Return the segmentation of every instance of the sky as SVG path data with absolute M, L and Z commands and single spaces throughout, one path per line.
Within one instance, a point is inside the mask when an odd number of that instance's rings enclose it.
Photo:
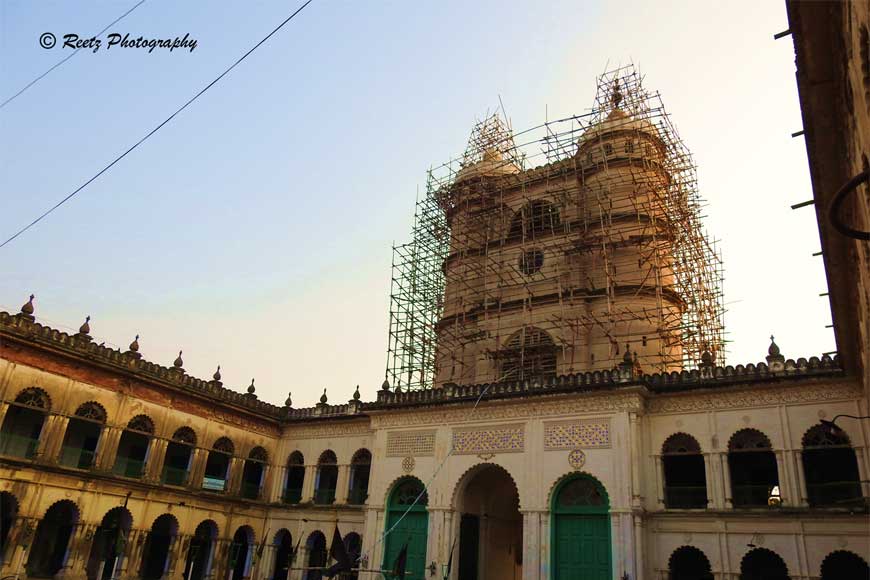
M 291 391 L 295 407 L 313 405 L 326 387 L 330 403 L 346 402 L 358 384 L 364 400 L 372 400 L 385 374 L 392 244 L 409 241 L 416 195 L 425 188 L 426 170 L 462 153 L 473 123 L 502 103 L 515 129 L 588 111 L 594 101 L 596 76 L 615 65 L 635 63 L 650 89 L 659 91 L 676 127 L 695 158 L 709 235 L 720 240 L 725 272 L 727 359 L 730 364 L 762 361 L 772 333 L 786 357 L 812 356 L 835 350 L 822 258 L 813 207 L 791 211 L 790 205 L 812 198 L 804 140 L 790 135 L 802 128 L 791 38 L 772 38 L 788 27 L 784 1 L 532 2 L 433 0 L 410 2 L 317 0 L 169 124 L 39 224 L 0 250 L 0 309 L 15 313 L 33 292 L 38 322 L 75 332 L 87 314 L 95 340 L 125 350 L 137 333 L 144 358 L 169 366 L 181 349 L 187 373 L 208 379 L 220 363 L 224 385 L 243 391 L 254 377 L 259 398 L 280 405 Z M 301 3 L 147 0 L 105 33 L 100 50 L 82 50 L 0 110 L 0 238 L 6 239 L 85 182 L 171 114 L 291 14 Z M 135 5 L 139 0 L 0 0 L 0 102 L 71 53 L 62 44 L 65 33 L 89 38 Z M 194 37 L 194 51 L 106 47 L 106 34 L 153 38 Z M 39 46 L 45 31 L 60 39 L 51 50 Z

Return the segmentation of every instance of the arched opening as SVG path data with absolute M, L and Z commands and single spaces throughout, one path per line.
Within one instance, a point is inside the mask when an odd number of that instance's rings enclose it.
M 18 501 L 10 492 L 0 492 L 0 565 L 6 561 L 6 552 L 9 547 L 9 536 L 18 514 Z
M 344 540 L 345 548 L 351 562 L 352 568 L 359 568 L 359 561 L 362 551 L 362 541 L 360 535 L 354 532 L 351 532 L 345 535 Z M 358 572 L 354 571 L 346 574 L 346 580 L 358 580 Z
M 540 200 L 536 200 L 525 205 L 515 213 L 511 221 L 507 242 L 524 241 L 529 241 L 557 233 L 561 227 L 560 217 L 558 208 L 550 202 Z
M 230 439 L 225 437 L 221 437 L 214 444 L 207 458 L 202 486 L 204 490 L 221 492 L 225 491 L 228 479 L 232 456 L 234 452 L 234 445 Z
M 461 515 L 458 543 L 458 567 L 460 580 L 491 580 L 522 578 L 522 517 L 519 511 L 519 500 L 518 491 L 511 476 L 500 466 L 485 464 L 471 470 L 459 484 L 456 501 L 457 509 Z
M 163 514 L 153 522 L 142 556 L 141 575 L 144 580 L 158 580 L 164 575 L 168 568 L 170 550 L 178 532 L 178 522 L 172 514 Z
M 259 498 L 261 491 L 265 471 L 265 467 L 268 462 L 268 455 L 266 451 L 263 447 L 256 447 L 251 450 L 248 458 L 245 462 L 243 470 L 241 488 L 240 493 L 243 498 L 255 500 Z
M 205 520 L 198 525 L 190 542 L 186 557 L 184 576 L 185 580 L 202 580 L 211 574 L 214 547 L 218 532 L 216 523 L 211 520 Z
M 149 447 L 154 431 L 154 422 L 145 415 L 138 415 L 129 421 L 127 426 L 122 433 L 119 440 L 113 471 L 116 475 L 133 478 L 141 478 L 144 473 Z
M 279 530 L 274 539 L 275 555 L 273 566 L 272 580 L 287 580 L 290 568 L 292 564 L 291 559 L 293 551 L 293 547 L 292 536 L 289 531 L 285 529 Z
M 176 430 L 166 448 L 162 478 L 164 484 L 179 486 L 186 485 L 197 439 L 194 431 L 189 427 L 182 427 Z
M 338 475 L 338 469 L 336 456 L 330 449 L 322 453 L 318 461 L 318 466 L 315 484 L 315 495 L 314 500 L 316 504 L 324 505 L 333 504 L 335 497 Z
M 301 500 L 305 474 L 304 459 L 303 455 L 300 451 L 295 451 L 288 457 L 287 477 L 284 495 L 284 502 L 290 504 L 298 504 Z
M 39 388 L 28 388 L 21 391 L 9 406 L 0 431 L 0 455 L 30 459 L 35 457 L 38 449 L 40 436 L 47 415 L 50 409 L 50 401 L 48 395 Z
M 132 523 L 132 516 L 126 508 L 116 507 L 106 513 L 94 534 L 86 570 L 88 580 L 108 580 L 117 576 L 117 572 L 121 566 Z
M 690 546 L 682 546 L 673 552 L 669 560 L 669 573 L 668 580 L 714 580 L 709 561 L 704 553 L 697 548 Z
M 684 433 L 678 433 L 669 437 L 662 446 L 662 461 L 664 473 L 664 499 L 666 508 L 672 508 L 694 509 L 707 507 L 706 477 L 704 459 L 698 442 L 692 437 Z
M 426 564 L 426 552 L 428 533 L 428 495 L 422 482 L 414 477 L 407 477 L 399 480 L 394 486 L 388 498 L 385 530 L 393 530 L 385 539 L 384 557 L 382 569 L 393 570 L 396 559 L 403 546 L 407 545 L 406 580 L 423 580 Z
M 554 342 L 548 333 L 536 327 L 528 326 L 522 328 L 509 337 L 502 347 L 496 354 L 500 364 L 499 380 L 506 382 L 529 380 L 544 380 L 556 376 L 556 362 L 557 350 Z
M 366 449 L 360 449 L 354 455 L 351 462 L 350 471 L 350 477 L 348 499 L 348 503 L 354 505 L 361 505 L 365 503 L 368 496 L 368 488 L 370 476 L 371 464 L 371 453 Z
M 228 567 L 232 572 L 231 580 L 241 580 L 249 575 L 250 571 L 254 540 L 254 531 L 248 526 L 241 526 L 234 534 L 232 543 L 229 550 L 229 562 Z
M 856 456 L 846 433 L 840 429 L 831 430 L 822 425 L 816 425 L 807 431 L 803 438 L 802 462 L 806 481 L 808 500 L 809 505 L 813 507 L 845 507 L 862 501 L 862 493 Z
M 755 548 L 746 554 L 741 562 L 740 571 L 740 580 L 789 580 L 787 567 L 784 561 L 775 553 L 769 550 L 762 548 Z
M 763 433 L 754 429 L 743 429 L 734 434 L 729 442 L 728 453 L 728 463 L 732 489 L 732 502 L 735 507 L 765 507 L 769 505 L 769 501 L 775 490 L 777 497 L 779 484 L 776 458 L 769 440 Z
M 83 469 L 92 468 L 96 455 L 96 451 L 107 416 L 104 408 L 98 403 L 91 401 L 80 406 L 69 420 L 61 450 L 60 463 L 65 466 Z
M 52 505 L 38 525 L 26 567 L 27 575 L 33 577 L 50 577 L 59 572 L 67 561 L 69 544 L 74 529 L 79 517 L 79 512 L 77 506 L 69 500 L 62 500 Z
M 870 567 L 867 562 L 857 555 L 848 551 L 835 551 L 828 555 L 822 563 L 821 568 L 821 580 L 833 580 L 858 579 L 865 580 L 870 578 Z
M 322 569 L 325 567 L 328 560 L 328 554 L 326 544 L 326 539 L 323 533 L 319 531 L 316 531 L 311 533 L 306 543 L 306 548 L 308 552 L 308 556 L 307 569 L 304 574 L 304 580 L 321 580 L 323 576 Z
M 587 474 L 579 473 L 564 480 L 555 488 L 551 502 L 551 510 L 553 515 L 552 536 L 552 579 L 557 580 L 583 578 L 589 580 L 608 580 L 612 579 L 611 562 L 611 536 L 609 516 L 609 497 L 603 485 L 595 478 Z

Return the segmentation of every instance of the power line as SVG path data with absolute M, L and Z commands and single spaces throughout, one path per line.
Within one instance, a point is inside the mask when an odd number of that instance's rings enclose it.
M 0 102 L 0 110 L 43 78 L 77 54 L 82 48 L 77 49 L 31 81 L 16 93 L 1 103 Z M 101 36 L 104 32 L 124 18 L 147 0 L 141 0 L 119 17 L 105 27 L 99 32 L 92 36 L 97 37 Z
M 0 244 L 0 248 L 5 246 L 46 217 L 98 178 L 172 120 L 176 116 L 185 109 L 218 82 L 252 53 L 276 33 L 314 0 L 308 0 L 303 4 L 268 34 L 217 77 L 208 84 L 167 118 L 87 181 L 33 221 Z

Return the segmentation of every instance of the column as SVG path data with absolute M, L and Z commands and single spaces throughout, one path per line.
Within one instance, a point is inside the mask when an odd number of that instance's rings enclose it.
M 187 479 L 187 487 L 197 488 L 201 487 L 203 477 L 208 454 L 207 450 L 200 448 L 194 448 L 193 453 L 193 457 L 190 463 L 189 471 Z
M 795 497 L 788 474 L 786 471 L 783 454 L 785 453 L 782 449 L 774 451 L 776 459 L 779 485 L 780 489 L 780 493 L 784 506 L 791 506 L 798 505 L 794 502 Z
M 173 540 L 169 552 L 169 564 L 164 578 L 176 580 L 183 580 L 184 567 L 186 563 L 185 552 L 186 547 L 188 546 L 192 536 L 185 534 L 178 534 Z
M 716 488 L 714 484 L 714 480 L 712 467 L 712 463 L 714 460 L 714 454 L 710 453 L 703 453 L 704 460 L 707 498 L 708 499 L 707 508 L 716 508 Z
M 798 482 L 797 489 L 797 496 L 795 499 L 795 505 L 802 507 L 808 507 L 808 493 L 805 480 L 802 462 L 802 451 L 796 450 L 792 452 L 792 463 L 794 467 Z
M 305 468 L 305 474 L 301 499 L 301 503 L 309 503 L 313 501 L 315 482 L 317 471 L 317 465 L 307 465 Z
M 730 471 L 728 467 L 727 453 L 720 453 L 720 464 L 722 469 L 723 479 L 722 477 L 723 485 L 724 505 L 725 509 L 732 509 L 733 507 L 731 482 L 730 477 Z
M 240 489 L 243 469 L 244 465 L 244 459 L 237 457 L 232 457 L 230 461 L 229 472 L 226 489 L 227 493 L 234 495 L 238 494 Z
M 2 425 L 4 419 L 9 407 L 9 404 L 5 402 L 0 402 L 0 425 Z
M 275 488 L 273 475 L 275 471 L 280 471 L 270 464 L 265 464 L 263 467 L 263 471 L 261 481 L 261 487 L 259 497 L 260 500 L 268 502 L 273 502 L 277 500 L 273 497 L 273 489 Z
M 862 497 L 870 497 L 870 483 L 864 458 L 864 451 L 863 447 L 854 447 L 854 452 L 857 460 L 860 485 L 861 487 Z
M 550 558 L 551 554 L 550 539 L 550 527 L 552 524 L 552 515 L 546 511 L 541 511 L 540 516 L 539 541 L 540 548 L 539 555 L 539 574 L 540 580 L 549 580 L 550 576 Z
M 283 502 L 283 497 L 285 484 L 287 477 L 288 468 L 285 466 L 273 466 L 271 474 L 271 492 L 269 498 L 269 502 Z
M 653 509 L 664 508 L 663 476 L 662 456 L 660 455 L 656 454 L 654 456 L 656 484 L 656 492 L 657 502 Z
M 123 579 L 126 578 L 135 578 L 138 574 L 139 563 L 141 562 L 142 554 L 146 537 L 148 532 L 145 530 L 134 529 L 130 530 L 120 563 L 116 561 L 115 577 Z
M 110 470 L 113 466 L 117 449 L 122 431 L 121 429 L 114 427 L 104 427 L 98 445 L 95 461 L 95 467 L 100 470 L 106 471 Z
M 346 504 L 349 492 L 348 485 L 349 487 L 349 465 L 338 465 L 338 473 L 336 486 L 335 499 L 335 504 Z
M 523 522 L 523 580 L 540 580 L 540 557 L 541 553 L 540 530 L 541 513 L 537 510 L 522 510 Z
M 639 418 L 636 412 L 629 412 L 629 438 L 631 469 L 631 506 L 637 508 L 641 508 L 641 487 L 640 474 L 642 469 L 639 446 L 641 441 L 640 434 L 640 427 Z
M 69 420 L 68 418 L 60 415 L 49 415 L 46 420 L 41 433 L 37 455 L 38 461 L 42 463 L 55 463 L 62 443 Z
M 634 532 L 635 554 L 635 563 L 634 576 L 635 580 L 642 580 L 646 577 L 645 570 L 645 556 L 643 548 L 643 518 L 641 514 L 633 514 Z
M 161 478 L 166 452 L 168 445 L 168 441 L 164 439 L 155 439 L 151 440 L 146 467 L 145 481 L 159 482 Z

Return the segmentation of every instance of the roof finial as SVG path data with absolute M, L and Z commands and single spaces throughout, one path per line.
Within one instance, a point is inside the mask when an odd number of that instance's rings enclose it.
M 27 303 L 24 304 L 21 308 L 21 313 L 30 316 L 32 316 L 34 312 L 34 308 L 33 301 L 36 295 L 31 294 Z
M 175 368 L 180 369 L 183 367 L 182 352 L 180 349 L 178 356 L 173 363 L 173 364 Z
M 249 385 L 247 389 L 247 393 L 251 395 L 255 394 L 255 390 L 254 379 L 253 377 L 250 385 Z
M 220 367 L 221 369 L 220 365 L 217 365 L 217 367 L 216 371 L 213 376 L 213 378 L 215 381 L 219 381 L 221 380 Z
M 284 403 L 285 407 L 292 407 L 292 392 L 288 392 L 288 396 Z
M 619 89 L 619 81 L 617 78 L 614 82 L 613 91 L 611 97 L 611 103 L 613 106 L 613 108 L 618 108 L 623 99 L 623 96 Z
M 91 317 L 88 315 L 79 330 L 79 334 L 87 335 L 90 331 L 89 321 Z
M 359 401 L 361 396 L 360 393 L 359 389 L 359 385 L 356 385 L 356 388 L 353 394 L 353 400 L 355 401 Z
M 384 391 L 389 392 L 390 390 L 390 385 L 388 380 L 386 379 L 385 379 L 381 387 L 381 391 Z
M 623 361 L 627 363 L 631 363 L 632 362 L 632 358 L 630 350 L 630 346 L 627 342 L 625 352 L 623 356 Z
M 135 353 L 139 351 L 139 345 L 138 340 L 139 336 L 140 335 L 136 334 L 134 340 L 129 346 L 129 350 Z
M 772 356 L 775 356 L 780 354 L 780 349 L 776 343 L 774 341 L 774 337 L 772 334 L 770 337 L 771 343 L 768 349 L 768 354 Z
M 323 394 L 320 398 L 320 403 L 322 404 L 326 404 L 328 399 L 327 400 L 326 388 L 324 388 L 324 390 Z

